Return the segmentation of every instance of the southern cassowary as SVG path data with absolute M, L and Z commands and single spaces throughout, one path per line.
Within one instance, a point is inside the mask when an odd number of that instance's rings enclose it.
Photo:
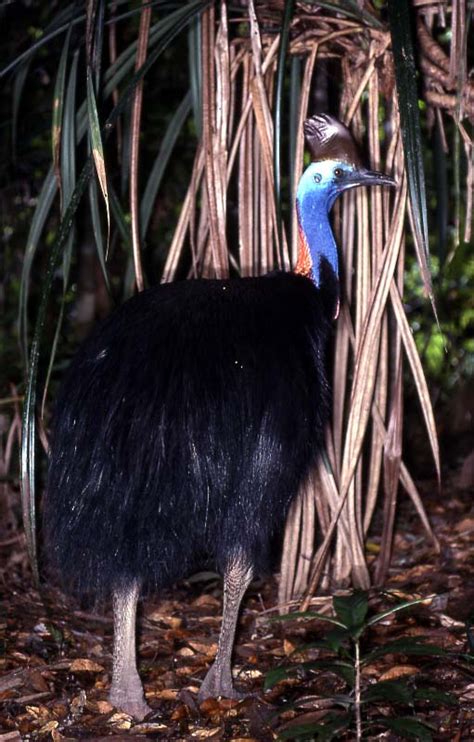
M 115 628 L 111 701 L 118 707 L 141 719 L 148 711 L 136 665 L 135 632 L 136 605 L 141 588 L 160 590 L 211 561 L 224 576 L 224 609 L 217 656 L 200 688 L 199 700 L 212 696 L 237 697 L 231 677 L 231 656 L 240 601 L 254 574 L 269 569 L 271 539 L 281 528 L 290 503 L 318 454 L 329 407 L 329 391 L 325 363 L 325 345 L 338 305 L 338 255 L 328 215 L 335 200 L 344 190 L 363 185 L 393 185 L 393 179 L 363 167 L 347 127 L 325 114 L 307 120 L 304 131 L 314 159 L 301 178 L 297 194 L 300 240 L 299 258 L 294 273 L 275 272 L 262 277 L 221 280 L 192 280 L 157 286 L 132 297 L 94 332 L 72 361 L 56 403 L 44 514 L 45 538 L 49 553 L 67 589 L 77 593 L 93 593 L 101 598 L 112 592 Z

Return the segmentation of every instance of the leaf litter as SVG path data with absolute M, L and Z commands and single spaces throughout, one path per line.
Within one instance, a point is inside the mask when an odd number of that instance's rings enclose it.
M 272 578 L 253 583 L 245 600 L 236 644 L 234 665 L 237 685 L 250 695 L 242 701 L 210 699 L 199 705 L 195 694 L 216 652 L 222 601 L 222 586 L 212 573 L 202 574 L 202 581 L 189 580 L 160 596 L 151 596 L 141 603 L 139 622 L 139 665 L 152 715 L 139 723 L 114 708 L 107 699 L 111 672 L 112 624 L 110 605 L 102 609 L 68 600 L 52 585 L 43 585 L 40 593 L 34 589 L 26 561 L 23 537 L 3 534 L 0 527 L 0 596 L 3 608 L 0 618 L 0 742 L 24 740 L 116 739 L 227 740 L 234 742 L 320 738 L 299 735 L 298 730 L 333 723 L 343 717 L 350 693 L 342 674 L 336 672 L 330 655 L 318 646 L 332 628 L 318 619 L 272 622 L 277 595 L 276 581 Z M 374 613 L 390 608 L 389 597 L 401 601 L 435 595 L 427 602 L 385 618 L 371 627 L 364 649 L 374 657 L 362 668 L 362 681 L 367 687 L 379 683 L 409 682 L 419 698 L 411 719 L 428 723 L 433 740 L 474 739 L 474 662 L 470 656 L 465 623 L 472 619 L 474 600 L 474 524 L 470 492 L 445 482 L 441 498 L 435 481 L 420 484 L 430 518 L 441 545 L 439 556 L 427 540 L 409 502 L 400 511 L 386 594 L 371 592 L 369 601 Z M 365 739 L 380 739 L 376 718 L 397 716 L 396 703 L 379 692 L 365 709 Z M 449 653 L 447 657 L 397 652 L 397 641 L 433 644 Z M 262 688 L 267 672 L 299 662 L 291 676 L 284 677 L 264 694 Z M 389 739 L 404 739 L 403 730 L 410 727 L 400 719 L 392 724 Z M 332 599 L 317 598 L 309 610 L 328 612 Z M 341 740 L 355 739 L 353 731 L 333 732 Z M 368 560 L 376 560 L 377 549 L 370 545 Z M 393 642 L 387 653 L 376 651 Z M 320 666 L 307 670 L 312 661 Z

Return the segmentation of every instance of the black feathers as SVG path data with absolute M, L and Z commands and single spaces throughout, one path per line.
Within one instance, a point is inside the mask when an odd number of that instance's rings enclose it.
M 307 278 L 279 273 L 265 277 L 223 281 L 199 280 L 159 286 L 134 297 L 101 325 L 73 359 L 57 402 L 45 510 L 46 539 L 66 588 L 103 595 L 112 587 L 139 578 L 153 588 L 168 585 L 210 559 L 221 571 L 236 552 L 246 553 L 258 571 L 268 568 L 270 538 L 282 525 L 288 506 L 318 449 L 329 408 L 324 353 L 332 301 Z

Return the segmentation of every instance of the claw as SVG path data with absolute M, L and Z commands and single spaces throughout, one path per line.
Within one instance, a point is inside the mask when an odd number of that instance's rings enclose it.
M 152 710 L 145 701 L 143 697 L 133 698 L 119 690 L 111 691 L 109 697 L 109 701 L 119 710 L 131 716 L 138 721 L 142 721 L 148 714 L 152 713 Z
M 215 663 L 209 670 L 202 684 L 197 696 L 199 704 L 208 698 L 224 697 L 235 700 L 241 700 L 247 697 L 246 693 L 238 691 L 234 686 L 230 672 L 217 674 Z

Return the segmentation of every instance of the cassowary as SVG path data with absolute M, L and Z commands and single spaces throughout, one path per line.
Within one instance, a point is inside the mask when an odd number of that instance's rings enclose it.
M 136 666 L 135 623 L 137 601 L 142 587 L 158 591 L 211 561 L 224 576 L 224 609 L 217 656 L 201 686 L 199 700 L 212 696 L 238 697 L 231 677 L 231 658 L 239 606 L 253 575 L 269 568 L 272 537 L 281 529 L 290 503 L 317 456 L 328 414 L 329 392 L 325 363 L 325 345 L 338 305 L 338 255 L 328 216 L 335 199 L 345 190 L 363 185 L 394 185 L 393 179 L 363 167 L 348 129 L 328 115 L 317 115 L 305 122 L 305 134 L 314 158 L 300 180 L 297 197 L 301 249 L 294 273 L 275 272 L 262 277 L 221 280 L 192 280 L 157 286 L 132 297 L 94 332 L 72 360 L 56 403 L 44 514 L 45 537 L 49 553 L 69 591 L 113 596 L 114 643 L 111 703 L 139 719 L 149 712 Z

